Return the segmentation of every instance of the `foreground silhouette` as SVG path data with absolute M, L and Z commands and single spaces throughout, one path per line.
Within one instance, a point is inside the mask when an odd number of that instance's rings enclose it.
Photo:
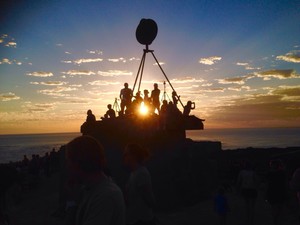
M 82 136 L 77 138 L 76 138 L 67 144 L 66 149 L 66 161 L 69 172 L 69 179 L 73 181 L 73 184 L 82 185 L 82 189 L 78 202 L 74 199 L 73 209 L 69 218 L 69 224 L 74 224 L 79 225 L 84 224 L 95 225 L 99 224 L 114 225 L 125 225 L 125 208 L 123 195 L 119 187 L 107 177 L 103 171 L 106 161 L 103 148 L 97 140 L 88 136 Z

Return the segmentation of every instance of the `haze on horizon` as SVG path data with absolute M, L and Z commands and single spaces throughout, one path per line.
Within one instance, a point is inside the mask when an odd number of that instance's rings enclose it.
M 23 0 L 19 1 L 8 1 L 0 7 L 0 134 L 74 132 L 78 132 L 81 124 L 86 120 L 86 110 L 91 109 L 98 120 L 105 113 L 107 104 L 113 104 L 125 82 L 132 88 L 137 73 L 144 46 L 138 43 L 135 37 L 136 28 L 142 18 L 150 18 L 156 21 L 158 28 L 158 35 L 150 46 L 184 104 L 189 100 L 196 102 L 196 109 L 190 113 L 206 120 L 204 124 L 205 129 L 218 128 L 263 127 L 300 127 L 300 29 L 299 25 L 300 11 L 300 2 L 296 0 L 282 1 L 278 0 L 230 1 L 223 0 L 203 1 L 148 1 L 124 1 L 80 0 L 52 1 Z M 155 82 L 159 84 L 159 88 L 163 93 L 165 79 L 151 55 L 147 55 L 141 90 L 147 89 L 151 91 Z M 171 98 L 171 89 L 167 84 L 166 91 Z

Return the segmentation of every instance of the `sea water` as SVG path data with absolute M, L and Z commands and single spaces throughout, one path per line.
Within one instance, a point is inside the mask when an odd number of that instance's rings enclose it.
M 281 147 L 279 148 L 288 147 L 300 146 L 300 128 L 247 128 L 243 129 L 210 129 L 190 131 L 186 131 L 186 136 L 196 141 L 221 141 L 223 150 L 243 148 L 253 147 L 258 148 Z M 81 134 L 79 133 L 59 133 L 55 134 L 34 134 L 12 135 L 0 135 L 0 163 L 6 163 L 10 161 L 21 161 L 24 154 L 30 159 L 32 154 L 38 154 L 42 157 L 46 152 L 50 152 L 54 147 L 56 151 L 63 145 Z
M 57 151 L 60 147 L 81 134 L 79 133 L 52 133 L 50 134 L 31 134 L 9 135 L 0 135 L 0 163 L 6 163 L 12 161 L 14 162 L 22 160 L 25 154 L 30 160 L 32 154 L 38 154 L 43 157 L 45 153 L 52 151 L 53 147 Z
M 276 147 L 280 148 L 300 146 L 300 128 L 235 128 L 233 129 L 210 129 L 191 131 L 186 131 L 186 136 L 196 141 L 210 140 L 213 141 L 220 141 L 222 144 L 222 150 L 231 149 L 246 148 L 250 147 L 259 148 L 269 148 Z

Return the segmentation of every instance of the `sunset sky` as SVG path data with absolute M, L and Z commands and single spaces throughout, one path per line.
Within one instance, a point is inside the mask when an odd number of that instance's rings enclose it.
M 215 128 L 266 127 L 300 127 L 300 0 L 264 0 L 240 1 L 212 0 L 208 1 L 142 0 L 116 0 L 112 1 L 92 0 L 63 0 L 36 1 L 28 0 L 7 0 L 6 4 L 0 6 L 0 134 L 68 132 L 78 132 L 81 124 L 86 120 L 86 110 L 91 109 L 98 120 L 105 113 L 107 104 L 113 104 L 125 82 L 133 86 L 143 52 L 144 46 L 138 43 L 135 36 L 136 28 L 142 18 L 150 18 L 156 21 L 158 28 L 158 35 L 150 46 L 184 104 L 189 100 L 196 102 L 196 109 L 190 113 L 206 120 L 205 129 Z M 160 90 L 164 91 L 163 82 L 165 78 L 151 55 L 147 54 L 141 90 L 147 89 L 151 91 L 154 83 L 158 83 Z M 167 84 L 166 92 L 170 98 L 172 89 Z

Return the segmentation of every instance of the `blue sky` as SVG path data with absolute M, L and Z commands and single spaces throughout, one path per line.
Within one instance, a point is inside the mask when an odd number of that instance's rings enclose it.
M 0 45 L 0 133 L 34 133 L 78 131 L 81 124 L 85 119 L 87 109 L 92 109 L 98 120 L 105 113 L 107 104 L 113 103 L 125 81 L 132 88 L 144 47 L 136 41 L 135 32 L 137 26 L 142 18 L 150 18 L 156 21 L 158 28 L 158 35 L 150 46 L 183 102 L 190 100 L 196 102 L 196 109 L 191 113 L 206 120 L 205 129 L 229 127 L 265 127 L 300 126 L 300 120 L 300 18 L 300 1 L 125 1 L 89 1 L 24 1 L 8 1 L 1 6 Z M 154 82 L 158 83 L 161 90 L 165 79 L 151 55 L 147 55 L 142 88 L 151 90 Z M 167 93 L 171 96 L 171 88 L 166 86 Z

